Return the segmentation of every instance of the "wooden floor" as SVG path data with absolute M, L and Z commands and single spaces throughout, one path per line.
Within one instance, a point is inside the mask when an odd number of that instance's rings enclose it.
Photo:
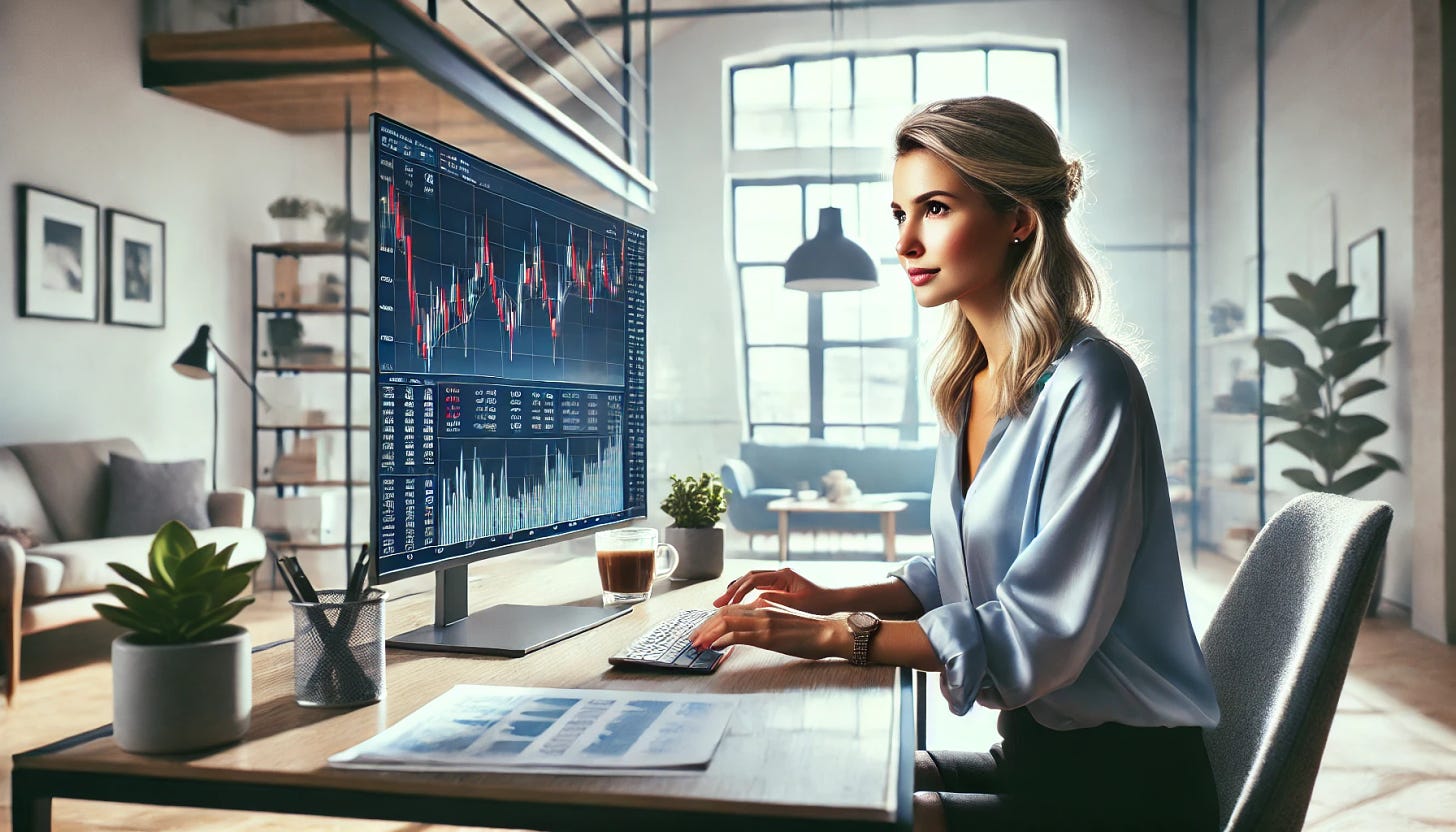
M 1386 609 L 1362 628 L 1315 789 L 1305 828 L 1325 832 L 1337 830 L 1456 829 L 1456 683 L 1456 649 L 1412 632 L 1398 611 Z M 0 707 L 0 829 L 10 826 L 10 755 L 110 722 L 111 679 L 106 655 L 115 630 L 99 622 L 27 638 L 21 692 L 14 708 Z M 58 830 L 436 830 L 454 828 L 392 822 L 366 822 L 265 814 L 148 807 L 56 800 L 53 827 Z M 994 712 L 974 708 L 970 717 L 957 719 L 941 708 L 932 692 L 928 731 L 932 747 L 984 748 L 995 740 Z M 1210 618 L 1235 565 L 1215 555 L 1203 555 L 1197 568 L 1185 566 L 1185 579 L 1193 621 L 1200 633 Z M 243 617 L 256 645 L 291 636 L 291 616 L 283 595 L 264 591 Z M 430 589 L 428 581 L 391 586 L 392 594 Z M 757 557 L 774 558 L 777 554 L 760 545 Z M 914 540 L 908 540 L 901 557 L 915 551 Z

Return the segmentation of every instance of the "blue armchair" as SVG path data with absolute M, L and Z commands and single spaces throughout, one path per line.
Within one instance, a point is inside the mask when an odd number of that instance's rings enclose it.
M 729 500 L 728 519 L 735 529 L 748 533 L 777 533 L 778 517 L 766 507 L 771 501 L 792 495 L 799 482 L 807 481 L 817 490 L 821 476 L 833 469 L 844 469 L 863 493 L 906 502 L 909 507 L 895 518 L 898 534 L 929 534 L 929 500 L 936 448 L 932 446 L 885 447 L 861 447 L 812 441 L 803 444 L 776 445 L 748 442 L 741 444 L 739 458 L 726 460 L 720 472 L 724 483 L 734 494 Z M 805 514 L 794 516 L 793 530 L 879 533 L 879 517 L 871 514 Z

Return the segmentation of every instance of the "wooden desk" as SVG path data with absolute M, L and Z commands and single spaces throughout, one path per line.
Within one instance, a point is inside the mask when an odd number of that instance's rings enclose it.
M 127 754 L 116 747 L 109 726 L 16 756 L 12 782 L 14 830 L 49 830 L 52 797 L 532 829 L 754 829 L 911 829 L 914 736 L 911 673 L 887 667 L 857 668 L 840 661 L 807 662 L 741 646 L 715 674 L 703 677 L 612 669 L 605 658 L 678 609 L 709 606 L 729 578 L 765 563 L 730 560 L 724 579 L 694 584 L 657 583 L 652 598 L 624 617 L 519 659 L 389 650 L 386 655 L 386 700 L 376 705 L 341 711 L 304 709 L 293 702 L 291 641 L 255 650 L 253 723 L 243 742 L 192 755 L 150 757 Z M 325 759 L 376 734 L 458 683 L 739 694 L 740 702 L 707 772 L 685 776 L 625 777 L 514 774 L 450 774 L 356 771 L 329 768 Z M 472 568 L 472 598 L 476 607 L 498 602 L 600 604 L 596 564 L 588 557 L 548 563 L 522 552 Z M 429 621 L 433 613 L 431 593 L 389 602 L 386 632 L 402 632 Z M 810 564 L 806 571 L 829 584 L 846 584 L 880 578 L 883 563 Z

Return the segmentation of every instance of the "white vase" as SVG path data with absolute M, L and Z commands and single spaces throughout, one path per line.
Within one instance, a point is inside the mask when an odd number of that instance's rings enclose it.
M 703 580 L 719 577 L 724 570 L 724 531 L 720 527 L 696 528 L 682 528 L 674 524 L 667 527 L 664 540 L 675 547 L 679 554 L 679 563 L 670 578 L 678 581 Z
M 221 638 L 199 643 L 155 645 L 137 643 L 132 633 L 118 637 L 112 644 L 114 737 L 119 747 L 128 752 L 154 754 L 187 752 L 220 745 L 240 739 L 249 728 L 251 713 L 251 641 L 247 629 L 229 625 Z

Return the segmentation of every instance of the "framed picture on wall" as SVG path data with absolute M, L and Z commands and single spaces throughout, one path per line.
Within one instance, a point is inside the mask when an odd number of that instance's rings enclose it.
M 166 283 L 165 225 L 161 222 L 109 208 L 106 213 L 107 241 L 107 323 L 156 328 L 164 327 Z
M 1356 287 L 1349 308 L 1349 319 L 1381 318 L 1377 331 L 1383 339 L 1385 333 L 1384 260 L 1384 232 L 1382 228 L 1371 232 L 1348 245 L 1348 274 L 1350 284 Z
M 19 314 L 24 317 L 95 321 L 99 319 L 99 208 L 94 204 L 32 186 L 20 185 L 17 189 L 18 238 L 17 243 L 18 274 L 17 285 Z

